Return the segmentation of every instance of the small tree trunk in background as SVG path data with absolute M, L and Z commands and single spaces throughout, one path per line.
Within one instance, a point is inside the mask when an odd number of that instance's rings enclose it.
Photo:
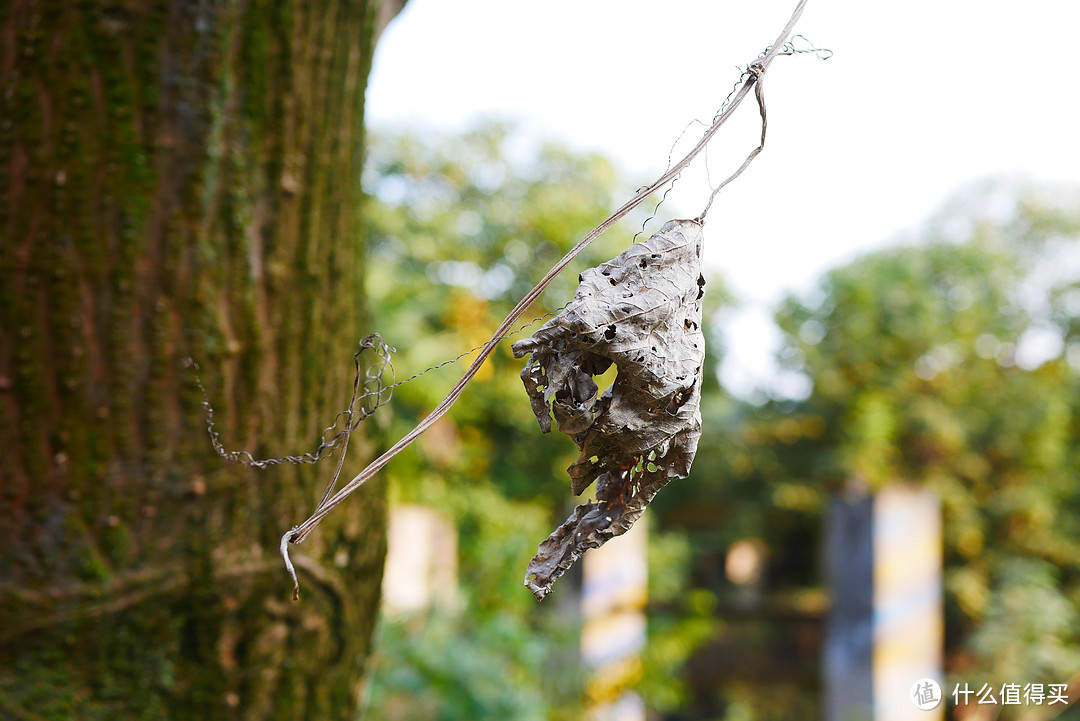
M 14 0 L 0 4 L 0 654 L 0 718 L 352 718 L 374 621 L 385 545 L 384 506 L 380 484 L 364 489 L 295 551 L 306 596 L 296 605 L 276 547 L 281 534 L 313 508 L 332 464 L 254 471 L 225 463 L 210 450 L 194 383 L 181 361 L 189 354 L 200 360 L 226 445 L 267 456 L 311 450 L 321 429 L 349 402 L 352 354 L 363 331 L 360 189 L 363 105 L 379 10 L 377 0 L 331 0 L 306 4 L 274 0 L 87 2 Z M 358 433 L 353 455 L 366 452 Z

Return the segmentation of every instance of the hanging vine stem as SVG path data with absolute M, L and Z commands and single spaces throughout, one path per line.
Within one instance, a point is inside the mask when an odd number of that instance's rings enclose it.
M 767 126 L 767 120 L 763 86 L 761 75 L 764 71 L 751 64 L 749 71 L 752 76 L 756 76 L 755 95 L 758 104 L 761 121 L 761 133 L 759 145 L 752 150 L 739 168 L 712 190 L 708 202 L 696 220 L 700 223 L 704 223 L 705 218 L 715 198 L 721 189 L 740 176 L 764 148 Z
M 785 51 L 784 45 L 801 15 L 808 0 L 800 0 L 777 39 L 762 56 L 752 62 L 739 90 L 692 149 L 653 183 L 638 190 L 634 196 L 593 229 L 563 256 L 514 307 L 494 332 L 462 377 L 441 402 L 409 432 L 330 497 L 323 500 L 305 521 L 287 531 L 281 538 L 280 551 L 294 584 L 293 600 L 299 599 L 299 585 L 294 566 L 289 556 L 288 544 L 301 544 L 317 525 L 339 504 L 385 466 L 398 454 L 438 421 L 453 405 L 510 328 L 539 297 L 557 275 L 590 244 L 652 194 L 669 183 L 696 158 L 735 111 L 748 93 L 757 85 L 777 55 Z M 736 173 L 735 178 L 761 150 L 760 145 Z M 759 104 L 764 119 L 764 105 L 759 91 Z

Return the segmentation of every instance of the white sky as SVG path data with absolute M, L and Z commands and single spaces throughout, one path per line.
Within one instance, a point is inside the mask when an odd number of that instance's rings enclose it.
M 822 271 L 914 228 L 961 185 L 991 175 L 1020 175 L 1035 180 L 1080 180 L 1080 1 L 911 0 L 889 4 L 850 0 L 810 0 L 796 31 L 836 54 L 824 63 L 810 56 L 778 57 L 765 78 L 770 130 L 766 148 L 746 173 L 719 195 L 706 223 L 706 262 L 724 275 L 745 306 L 727 322 L 729 357 L 722 376 L 732 390 L 745 394 L 757 383 L 776 381 L 770 359 L 777 336 L 767 321 L 772 304 L 787 290 L 807 290 Z M 796 4 L 795 0 L 718 1 L 563 0 L 529 3 L 506 0 L 411 0 L 380 41 L 368 90 L 366 116 L 373 128 L 404 124 L 463 130 L 484 116 L 519 119 L 529 129 L 580 149 L 602 151 L 624 169 L 631 183 L 647 183 L 663 173 L 672 143 L 693 118 L 709 121 L 739 76 L 735 66 L 747 64 L 775 38 Z M 713 181 L 730 173 L 757 143 L 757 109 L 751 96 L 709 147 Z M 698 215 L 709 190 L 701 173 L 685 175 L 669 196 L 658 220 Z M 690 129 L 679 147 L 687 150 L 701 130 Z

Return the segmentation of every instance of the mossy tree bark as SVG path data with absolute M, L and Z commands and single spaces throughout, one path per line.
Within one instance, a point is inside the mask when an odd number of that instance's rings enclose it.
M 364 94 L 380 11 L 378 0 L 222 0 L 217 2 L 17 0 L 0 4 L 0 659 L 0 718 L 352 718 L 371 637 L 385 545 L 382 498 L 378 483 L 364 490 L 296 551 L 306 597 L 295 605 L 277 550 L 279 536 L 313 507 L 329 469 L 323 466 L 282 467 L 258 472 L 226 464 L 210 451 L 195 386 L 181 359 L 198 357 L 228 443 L 264 456 L 310 450 L 323 426 L 349 401 L 352 353 L 363 326 L 360 183 Z M 363 439 L 353 438 L 353 456 L 363 455 Z

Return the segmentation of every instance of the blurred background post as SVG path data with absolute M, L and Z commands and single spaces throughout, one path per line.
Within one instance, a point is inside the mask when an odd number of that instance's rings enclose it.
M 641 698 L 632 688 L 640 679 L 646 638 L 647 564 L 648 523 L 646 513 L 627 532 L 598 548 L 589 550 L 583 557 L 581 601 L 582 613 L 581 651 L 588 678 L 586 686 L 588 721 L 646 721 L 645 707 Z
M 897 485 L 873 494 L 855 489 L 830 501 L 824 528 L 827 582 L 831 598 L 823 649 L 824 718 L 828 721 L 900 721 L 911 718 L 915 708 L 911 690 L 917 679 L 932 679 L 940 686 L 933 694 L 939 703 L 933 710 L 919 711 L 921 719 L 944 719 L 942 660 L 944 636 L 940 502 L 932 491 Z

